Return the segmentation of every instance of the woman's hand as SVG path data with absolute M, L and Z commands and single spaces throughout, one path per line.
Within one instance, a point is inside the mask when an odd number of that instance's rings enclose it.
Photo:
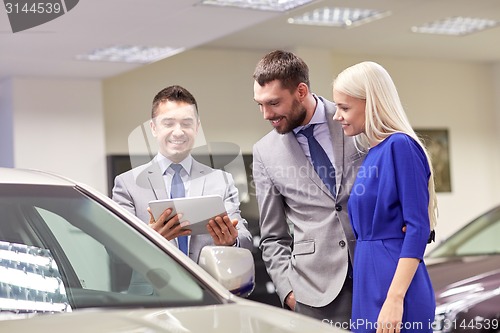
M 404 298 L 392 297 L 388 296 L 383 305 L 379 314 L 377 322 L 377 329 L 376 333 L 399 333 L 401 329 L 402 325 L 403 308 L 404 308 L 403 302 Z

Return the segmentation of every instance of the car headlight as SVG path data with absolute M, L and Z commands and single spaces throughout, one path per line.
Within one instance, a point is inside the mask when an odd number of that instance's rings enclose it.
M 450 311 L 448 307 L 444 306 L 436 306 L 435 317 L 433 324 L 432 323 L 434 333 L 448 333 L 453 331 L 457 313 L 453 311 Z
M 443 313 L 436 313 L 433 324 L 432 323 L 433 328 L 433 332 L 437 333 L 437 332 L 441 333 L 442 332 L 448 332 L 444 330 L 445 326 L 446 315 Z

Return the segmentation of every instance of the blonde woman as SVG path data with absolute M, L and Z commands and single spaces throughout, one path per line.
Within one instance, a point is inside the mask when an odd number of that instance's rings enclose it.
M 401 103 L 394 82 L 383 67 L 373 62 L 363 62 L 345 69 L 333 82 L 333 97 L 338 109 L 333 118 L 341 123 L 345 135 L 355 137 L 357 144 L 369 149 L 367 156 L 357 175 L 348 204 L 349 214 L 356 238 L 354 269 L 352 325 L 354 332 L 432 332 L 435 307 L 435 300 L 432 285 L 423 261 L 423 257 L 429 235 L 436 222 L 436 197 L 429 155 L 411 127 Z

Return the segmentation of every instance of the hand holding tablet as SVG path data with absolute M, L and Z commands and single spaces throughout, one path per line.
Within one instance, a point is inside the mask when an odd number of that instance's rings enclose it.
M 191 235 L 205 234 L 208 233 L 206 226 L 209 220 L 217 216 L 222 216 L 227 214 L 223 201 L 221 196 L 215 195 L 206 195 L 208 196 L 187 197 L 183 198 L 159 200 L 150 201 L 149 206 L 156 221 L 162 213 L 168 208 L 172 208 L 172 212 L 167 220 L 174 216 L 176 214 L 182 214 L 180 222 L 188 221 L 190 224 L 184 228 L 192 231 Z

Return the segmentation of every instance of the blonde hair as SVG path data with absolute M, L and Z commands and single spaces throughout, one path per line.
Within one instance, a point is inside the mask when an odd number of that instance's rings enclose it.
M 437 223 L 437 199 L 435 191 L 434 174 L 429 153 L 411 126 L 400 100 L 395 84 L 387 71 L 380 65 L 374 62 L 367 61 L 359 63 L 348 68 L 341 72 L 333 82 L 333 89 L 352 97 L 360 99 L 366 100 L 365 119 L 365 132 L 355 137 L 356 143 L 366 148 L 368 147 L 368 142 L 375 142 L 379 143 L 392 134 L 397 133 L 403 133 L 413 138 L 422 148 L 426 156 L 431 172 L 428 183 L 429 199 L 428 210 L 431 230 L 433 230 Z

